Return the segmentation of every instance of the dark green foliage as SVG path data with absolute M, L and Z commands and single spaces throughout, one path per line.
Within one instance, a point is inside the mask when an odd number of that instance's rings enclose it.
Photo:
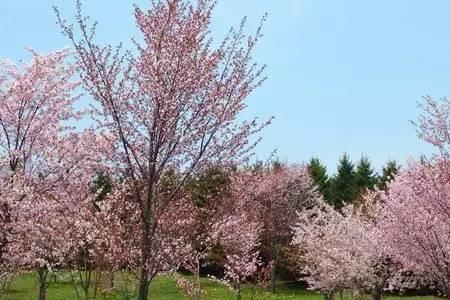
M 220 245 L 215 245 L 208 251 L 206 247 L 209 227 L 208 225 L 214 217 L 215 211 L 217 207 L 217 203 L 227 198 L 225 196 L 231 183 L 231 179 L 228 170 L 218 167 L 211 167 L 192 179 L 187 187 L 187 192 L 189 196 L 195 204 L 198 209 L 197 214 L 198 221 L 196 227 L 192 229 L 195 233 L 196 238 L 195 245 L 197 251 L 201 253 L 204 252 L 208 255 L 202 259 L 200 273 L 203 275 L 210 275 L 222 277 L 225 263 L 225 257 Z
M 356 184 L 356 174 L 354 165 L 351 161 L 348 155 L 345 153 L 340 159 L 337 167 L 337 171 L 331 180 L 331 202 L 335 207 L 340 208 L 347 203 L 351 203 L 357 198 L 358 194 L 358 190 Z
M 429 160 L 426 156 L 427 155 L 421 154 L 419 160 L 419 161 L 422 165 L 427 166 L 428 164 L 428 166 L 432 163 Z
M 311 177 L 317 187 L 318 191 L 321 193 L 325 200 L 330 201 L 330 187 L 329 176 L 327 175 L 327 171 L 325 166 L 322 163 L 319 158 L 313 157 L 309 162 L 308 166 L 308 170 Z
M 286 167 L 286 164 L 277 159 L 275 160 L 271 163 L 272 167 L 272 168 L 274 171 L 281 170 Z
M 160 185 L 158 187 L 158 191 L 157 191 L 161 198 L 162 197 L 171 197 L 174 193 L 178 193 L 179 191 L 177 190 L 180 184 L 181 180 L 181 179 L 178 173 L 173 169 L 170 169 L 166 171 L 161 175 Z
M 99 173 L 94 177 L 93 182 L 93 193 L 97 193 L 97 197 L 94 201 L 94 205 L 97 210 L 101 210 L 98 206 L 98 202 L 103 201 L 107 195 L 107 194 L 111 192 L 112 188 L 111 178 L 110 178 L 108 174 L 103 173 Z
M 395 175 L 399 172 L 400 167 L 395 160 L 391 160 L 386 163 L 386 164 L 382 169 L 382 174 L 379 179 L 378 187 L 383 190 L 385 190 L 388 183 L 388 182 L 392 180 Z
M 365 156 L 363 156 L 360 160 L 357 166 L 356 171 L 356 186 L 358 193 L 359 194 L 363 193 L 366 189 L 373 189 L 374 187 L 378 182 L 378 177 L 374 170 L 372 168 L 369 159 Z
M 222 194 L 227 188 L 230 183 L 230 178 L 226 171 L 218 167 L 211 167 L 199 176 L 193 180 L 190 189 L 192 197 L 194 201 L 198 207 L 203 207 L 211 200 L 216 198 Z

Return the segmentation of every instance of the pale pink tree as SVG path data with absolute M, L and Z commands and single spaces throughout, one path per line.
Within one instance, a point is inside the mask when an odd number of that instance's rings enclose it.
M 50 222 L 64 202 L 57 195 L 61 190 L 62 183 L 73 173 L 85 173 L 81 170 L 82 160 L 65 159 L 77 150 L 78 135 L 70 132 L 67 122 L 80 116 L 72 107 L 76 98 L 71 95 L 78 84 L 71 79 L 75 70 L 64 62 L 69 53 L 64 50 L 46 55 L 42 55 L 32 51 L 32 61 L 19 67 L 10 62 L 3 61 L 0 66 L 0 163 L 2 171 L 1 180 L 1 212 L 2 240 L 0 253 L 2 262 L 17 267 L 37 268 L 40 280 L 40 298 L 45 299 L 45 276 L 49 255 L 56 260 L 60 258 L 60 249 L 53 248 L 54 244 L 46 242 L 45 235 L 54 237 L 57 227 L 64 225 L 57 219 Z M 42 247 L 49 247 L 35 252 L 34 244 L 28 237 L 47 243 Z M 28 243 L 29 247 L 19 245 Z M 39 232 L 39 236 L 31 234 Z M 27 237 L 21 235 L 26 233 Z
M 261 208 L 256 198 L 260 193 L 263 186 L 263 178 L 259 172 L 249 171 L 238 171 L 231 175 L 231 182 L 229 188 L 217 206 L 214 216 L 210 225 L 210 233 L 212 242 L 220 245 L 224 253 L 226 260 L 224 277 L 219 282 L 226 283 L 234 293 L 237 299 L 241 299 L 241 283 L 252 277 L 258 271 L 260 264 L 260 254 L 259 249 L 263 224 L 260 218 Z
M 249 137 L 260 130 L 265 123 L 261 125 L 254 121 L 239 123 L 236 118 L 246 106 L 244 101 L 264 79 L 263 69 L 253 62 L 252 53 L 261 34 L 260 28 L 254 36 L 245 36 L 244 31 L 244 21 L 237 30 L 232 30 L 218 47 L 214 48 L 208 31 L 214 5 L 213 1 L 160 0 L 153 2 L 148 12 L 136 7 L 135 14 L 137 26 L 143 37 L 142 43 L 137 43 L 137 56 L 127 52 L 124 56 L 109 46 L 100 46 L 95 41 L 94 28 L 89 27 L 88 20 L 82 16 L 79 1 L 77 19 L 79 35 L 59 17 L 63 32 L 73 43 L 82 82 L 95 101 L 94 112 L 100 131 L 107 133 L 115 153 L 110 157 L 111 163 L 126 181 L 129 187 L 129 202 L 136 209 L 139 223 L 133 235 L 140 241 L 136 254 L 140 262 L 136 269 L 140 274 L 138 293 L 138 300 L 147 299 L 149 285 L 155 270 L 152 247 L 160 223 L 159 218 L 179 196 L 190 177 L 203 168 L 211 164 L 239 163 L 250 156 L 256 143 L 249 142 Z M 162 193 L 162 176 L 173 169 L 179 177 L 176 186 L 168 193 Z
M 410 160 L 408 167 L 397 176 L 395 180 L 388 185 L 389 191 L 383 198 L 384 205 L 381 213 L 383 218 L 380 227 L 384 234 L 385 242 L 389 247 L 391 253 L 397 259 L 408 269 L 435 283 L 441 292 L 445 295 L 450 296 L 450 274 L 449 270 L 450 256 L 448 245 L 450 240 L 449 230 L 450 226 L 449 218 L 450 210 L 449 193 L 450 175 L 450 163 L 446 156 L 426 164 Z
M 10 194 L 21 199 L 12 204 L 15 225 L 12 230 L 14 241 L 10 246 L 10 252 L 13 253 L 14 265 L 22 270 L 37 268 L 42 291 L 45 289 L 45 280 L 49 271 L 62 266 L 66 266 L 71 254 L 79 248 L 74 246 L 80 244 L 75 233 L 80 222 L 87 223 L 83 218 L 88 218 L 87 209 L 93 207 L 93 196 L 91 184 L 96 168 L 91 168 L 97 164 L 94 154 L 90 155 L 86 150 L 91 143 L 96 143 L 95 139 L 82 140 L 87 136 L 92 134 L 79 135 L 74 133 L 59 139 L 55 138 L 53 146 L 48 146 L 39 158 L 38 174 L 32 177 L 22 178 L 16 177 L 14 184 L 15 191 Z
M 324 203 L 311 209 L 304 210 L 299 213 L 299 223 L 295 228 L 296 234 L 294 242 L 299 248 L 299 266 L 307 276 L 305 278 L 311 288 L 325 293 L 332 297 L 334 293 L 348 290 L 358 293 L 370 291 L 374 299 L 380 299 L 382 291 L 389 286 L 389 279 L 397 275 L 400 266 L 391 259 L 381 241 L 377 225 L 372 215 L 376 210 L 377 204 L 371 208 L 368 204 L 364 210 L 349 205 L 338 211 Z
M 260 207 L 259 217 L 262 223 L 261 238 L 261 250 L 265 258 L 270 275 L 271 287 L 273 292 L 275 289 L 275 273 L 278 261 L 285 251 L 290 246 L 293 236 L 293 227 L 297 222 L 297 211 L 312 207 L 318 203 L 321 199 L 310 177 L 306 167 L 299 165 L 287 165 L 279 163 L 274 163 L 260 170 L 262 178 L 260 184 L 260 191 L 255 199 L 258 203 Z
M 418 104 L 421 111 L 417 122 L 412 122 L 415 126 L 417 131 L 418 137 L 437 148 L 442 156 L 450 156 L 450 127 L 449 123 L 450 119 L 450 101 L 446 98 L 436 99 L 429 96 L 424 96 L 423 101 Z

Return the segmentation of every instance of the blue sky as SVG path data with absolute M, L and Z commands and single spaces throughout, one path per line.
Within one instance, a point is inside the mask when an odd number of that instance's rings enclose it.
M 417 117 L 416 101 L 426 94 L 437 97 L 450 96 L 450 1 L 442 0 L 425 1 L 403 0 L 355 1 L 313 0 L 221 0 L 215 12 L 212 33 L 219 40 L 231 25 L 237 25 L 241 16 L 248 16 L 248 29 L 252 33 L 265 11 L 270 15 L 265 27 L 265 35 L 255 55 L 256 60 L 267 64 L 268 82 L 251 96 L 246 116 L 276 117 L 272 126 L 264 131 L 264 139 L 257 151 L 258 158 L 265 158 L 276 148 L 278 157 L 294 162 L 306 161 L 313 155 L 319 156 L 332 171 L 339 155 L 346 151 L 355 159 L 366 153 L 377 168 L 390 158 L 403 162 L 407 157 L 430 153 L 434 150 L 418 139 L 410 122 Z M 69 18 L 74 12 L 74 0 L 0 0 L 0 57 L 17 60 L 30 58 L 24 47 L 31 47 L 43 53 L 70 45 L 59 33 L 51 7 L 55 3 Z M 135 32 L 131 1 L 84 0 L 86 12 L 99 21 L 99 39 L 106 42 L 128 41 Z M 147 7 L 150 1 L 136 1 L 140 6 Z

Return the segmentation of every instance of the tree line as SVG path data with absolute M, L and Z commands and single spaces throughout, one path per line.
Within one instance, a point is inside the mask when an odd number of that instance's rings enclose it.
M 337 208 L 340 208 L 348 204 L 357 202 L 368 190 L 373 190 L 374 188 L 385 189 L 386 185 L 400 170 L 400 165 L 394 160 L 389 161 L 382 167 L 381 174 L 376 173 L 367 156 L 362 156 L 355 166 L 346 152 L 339 159 L 335 174 L 331 175 L 327 173 L 326 165 L 325 167 L 318 157 L 312 157 L 308 163 L 309 171 L 314 182 L 327 202 Z

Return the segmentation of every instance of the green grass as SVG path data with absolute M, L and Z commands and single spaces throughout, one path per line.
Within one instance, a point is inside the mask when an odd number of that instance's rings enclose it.
M 304 300 L 323 300 L 322 295 L 301 289 L 292 284 L 288 284 L 278 283 L 277 292 L 273 294 L 251 285 L 244 285 L 242 293 L 242 300 L 289 300 L 293 299 Z M 19 276 L 12 283 L 10 291 L 5 295 L 3 299 L 8 300 L 33 300 L 37 299 L 38 285 L 36 275 L 32 273 Z M 158 277 L 152 282 L 149 295 L 149 299 L 168 300 L 189 300 L 176 285 L 174 279 L 167 277 Z M 66 273 L 66 278 L 60 278 L 55 282 L 48 283 L 47 294 L 47 300 L 75 300 L 77 297 L 72 284 Z M 231 300 L 235 297 L 227 288 L 205 278 L 202 278 L 202 286 L 206 292 L 204 300 Z M 116 290 L 108 295 L 98 295 L 96 299 L 101 300 L 120 300 L 127 299 L 125 296 L 125 282 L 119 278 L 123 276 L 117 276 Z M 385 300 L 436 300 L 437 298 L 430 296 L 387 296 Z M 128 289 L 131 294 L 129 299 L 134 299 L 134 288 Z M 349 300 L 351 295 L 345 295 L 343 300 Z M 338 296 L 335 300 L 340 300 Z M 370 299 L 370 297 L 365 298 Z

